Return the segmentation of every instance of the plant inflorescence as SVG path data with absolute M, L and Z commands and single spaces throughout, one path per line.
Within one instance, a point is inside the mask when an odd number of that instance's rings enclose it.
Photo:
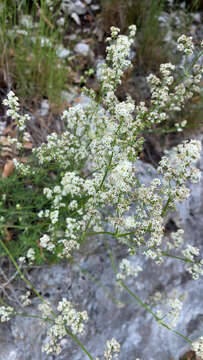
M 34 149 L 26 162 L 22 161 L 25 144 L 27 140 L 26 121 L 30 121 L 29 116 L 21 115 L 18 99 L 12 91 L 4 102 L 8 108 L 7 113 L 18 125 L 18 138 L 11 142 L 19 150 L 19 155 L 14 161 L 16 170 L 12 176 L 1 180 L 1 235 L 5 236 L 7 231 L 16 229 L 14 241 L 0 242 L 4 254 L 8 254 L 23 280 L 32 288 L 21 272 L 20 266 L 49 260 L 53 261 L 70 258 L 85 239 L 101 235 L 110 235 L 126 246 L 130 254 L 144 255 L 160 265 L 167 256 L 183 261 L 195 280 L 203 273 L 202 262 L 199 258 L 199 249 L 189 244 L 184 245 L 182 228 L 172 234 L 168 242 L 164 241 L 164 223 L 167 213 L 176 208 L 176 203 L 184 201 L 191 195 L 187 182 L 196 183 L 200 180 L 200 170 L 194 166 L 200 157 L 201 143 L 197 140 L 186 141 L 175 148 L 160 160 L 156 178 L 147 185 L 139 181 L 136 164 L 143 147 L 143 131 L 151 128 L 151 126 L 169 120 L 171 115 L 181 110 L 185 102 L 198 92 L 202 71 L 197 62 L 202 52 L 196 53 L 191 37 L 181 36 L 178 40 L 178 49 L 187 57 L 194 53 L 194 61 L 177 76 L 175 64 L 165 63 L 160 66 L 160 77 L 150 74 L 147 79 L 151 87 L 151 103 L 148 107 L 143 101 L 136 106 L 132 98 L 128 96 L 125 101 L 119 101 L 115 93 L 124 73 L 131 66 L 130 51 L 137 28 L 133 25 L 129 27 L 129 36 L 119 34 L 119 29 L 112 26 L 111 37 L 107 38 L 107 53 L 106 62 L 99 68 L 100 93 L 84 88 L 84 93 L 89 96 L 90 102 L 83 107 L 80 103 L 62 114 L 66 129 L 61 135 L 54 133 L 48 136 L 47 142 Z M 43 303 L 39 307 L 43 321 L 51 325 L 48 331 L 49 340 L 43 351 L 60 353 L 61 349 L 59 342 L 67 333 L 77 342 L 89 358 L 93 358 L 75 336 L 84 332 L 84 323 L 88 319 L 86 311 L 78 312 L 73 305 L 65 299 L 58 303 L 57 314 L 35 289 L 34 291 Z M 128 288 L 124 281 L 129 276 L 137 276 L 142 269 L 124 258 L 121 262 L 119 272 L 116 277 L 119 287 L 126 291 L 138 301 L 159 323 L 191 343 L 186 337 L 174 330 L 178 315 L 182 307 L 182 299 L 175 294 L 168 299 L 168 321 L 164 322 L 160 312 L 154 312 L 134 294 Z M 119 352 L 120 347 L 116 340 L 108 341 L 104 354 L 104 359 L 110 359 Z M 7 321 L 13 315 L 17 314 L 14 308 L 3 305 L 0 310 L 2 321 Z M 23 298 L 24 305 L 29 305 L 29 292 Z M 202 352 L 201 342 L 194 345 L 198 353 Z M 15 193 L 12 187 L 17 182 L 19 188 Z

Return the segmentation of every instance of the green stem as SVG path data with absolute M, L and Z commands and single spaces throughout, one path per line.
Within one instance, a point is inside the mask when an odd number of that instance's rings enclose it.
M 157 316 L 150 308 L 146 303 L 142 302 L 142 300 L 136 295 L 121 281 L 120 282 L 121 286 L 127 291 L 129 295 L 131 295 L 136 301 L 137 302 L 146 310 L 150 313 L 159 324 L 166 328 L 170 331 L 181 337 L 190 344 L 192 344 L 192 342 L 190 339 L 183 335 L 179 332 L 171 328 L 165 323 L 162 320 L 162 319 Z
M 81 343 L 75 335 L 73 335 L 66 327 L 66 333 L 72 337 L 73 339 L 80 347 L 89 358 L 90 360 L 94 360 L 93 358 L 83 345 Z
M 143 307 L 154 317 L 156 321 L 159 321 L 160 319 L 150 308 L 148 305 L 143 302 L 142 301 L 139 297 L 138 297 L 125 285 L 123 281 L 119 281 L 119 282 L 124 289 L 141 305 Z
M 169 197 L 162 211 L 161 216 L 163 217 L 166 213 L 171 200 L 171 198 Z
M 119 234 L 111 232 L 108 232 L 102 231 L 100 232 L 93 232 L 87 233 L 87 235 L 92 236 L 98 235 L 101 234 L 106 234 L 110 235 L 114 237 L 124 237 L 128 235 L 134 234 L 135 232 L 135 231 L 124 233 Z
M 38 297 L 39 297 L 42 302 L 47 304 L 47 303 L 44 299 L 35 288 L 31 283 L 24 275 L 19 267 L 17 263 L 8 249 L 2 240 L 0 238 L 0 244 L 3 248 L 11 260 L 13 264 L 18 272 L 22 280 L 26 283 L 29 288 L 31 288 L 36 295 Z
M 21 316 L 26 318 L 41 319 L 39 320 L 49 323 L 53 323 L 54 325 L 54 321 L 50 319 L 45 318 L 47 319 L 45 319 L 39 316 L 35 315 L 31 315 L 26 313 L 22 313 L 14 312 L 13 315 L 17 316 Z
M 195 263 L 191 260 L 186 258 L 181 258 L 183 257 L 173 255 L 168 253 L 164 251 L 161 251 L 161 254 L 164 256 L 169 257 L 180 260 L 186 262 Z
M 85 234 L 88 236 L 93 236 L 103 234 L 101 235 L 107 234 L 113 236 L 114 236 L 116 235 L 112 232 L 98 231 L 100 232 L 92 232 Z

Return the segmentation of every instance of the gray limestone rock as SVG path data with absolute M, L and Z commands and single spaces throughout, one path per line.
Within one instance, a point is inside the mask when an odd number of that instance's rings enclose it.
M 90 49 L 89 45 L 84 43 L 85 42 L 81 42 L 77 44 L 76 45 L 74 49 L 75 51 L 76 52 L 81 55 L 86 56 L 89 54 L 90 50 Z
M 87 10 L 85 5 L 82 1 L 78 0 L 74 1 L 76 2 L 70 2 L 69 7 L 69 13 L 72 14 L 70 13 L 75 13 L 79 15 L 83 15 L 85 14 Z

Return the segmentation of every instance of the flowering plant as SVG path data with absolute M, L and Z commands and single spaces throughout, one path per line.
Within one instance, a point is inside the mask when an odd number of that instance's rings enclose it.
M 85 107 L 79 104 L 64 112 L 62 116 L 65 123 L 65 131 L 60 135 L 53 133 L 47 137 L 47 142 L 32 150 L 32 155 L 25 164 L 20 161 L 20 156 L 15 161 L 16 170 L 20 178 L 27 182 L 34 180 L 32 185 L 40 194 L 43 199 L 33 211 L 32 225 L 39 226 L 38 238 L 28 244 L 16 262 L 11 253 L 12 250 L 1 241 L 2 248 L 10 255 L 14 264 L 20 272 L 18 263 L 32 263 L 39 259 L 54 256 L 54 259 L 69 258 L 86 238 L 109 234 L 127 247 L 130 254 L 138 253 L 154 260 L 158 264 L 162 263 L 165 256 L 175 256 L 170 250 L 176 251 L 183 243 L 183 230 L 181 229 L 171 235 L 171 239 L 167 245 L 163 243 L 165 218 L 168 211 L 176 208 L 176 204 L 189 198 L 190 192 L 187 182 L 197 183 L 200 178 L 200 171 L 194 166 L 200 156 L 201 144 L 198 140 L 185 141 L 161 159 L 158 168 L 158 175 L 150 184 L 143 184 L 138 177 L 136 164 L 144 144 L 143 132 L 154 124 L 158 124 L 169 119 L 174 112 L 180 111 L 184 103 L 200 90 L 198 86 L 201 79 L 202 69 L 196 63 L 201 53 L 196 56 L 191 66 L 185 69 L 180 77 L 176 78 L 175 65 L 168 63 L 160 65 L 160 77 L 152 74 L 148 76 L 147 80 L 151 86 L 151 104 L 148 108 L 143 101 L 135 107 L 134 101 L 128 96 L 125 101 L 119 101 L 116 95 L 116 90 L 126 69 L 131 65 L 131 46 L 137 29 L 133 24 L 129 29 L 129 36 L 119 35 L 119 29 L 113 27 L 111 36 L 108 41 L 106 62 L 99 69 L 100 90 L 98 94 L 90 89 L 84 89 L 85 94 L 89 95 L 90 101 Z M 48 352 L 54 351 L 59 354 L 60 350 L 57 340 L 68 334 L 75 338 L 75 334 L 83 332 L 83 321 L 87 320 L 86 312 L 77 312 L 67 300 L 63 298 L 57 309 L 61 315 L 54 316 L 54 323 L 47 333 L 51 341 L 42 349 Z M 17 122 L 19 129 L 19 138 L 14 142 L 21 153 L 23 149 L 27 136 L 25 121 L 30 117 L 20 115 L 18 99 L 11 91 L 3 104 L 9 107 L 8 115 Z M 181 260 L 185 261 L 194 279 L 203 274 L 202 261 L 198 259 L 199 249 L 190 245 L 182 250 L 183 256 Z M 134 267 L 128 259 L 122 259 L 120 266 L 120 271 L 117 275 L 117 281 L 121 288 L 129 291 L 124 282 L 127 276 L 137 276 L 142 267 Z M 193 53 L 194 47 L 191 39 L 182 35 L 178 40 L 178 49 L 188 56 Z M 169 316 L 176 319 L 181 307 L 181 301 L 177 297 L 169 301 Z M 107 360 L 112 358 L 111 351 L 119 352 L 118 344 L 112 339 L 113 343 L 108 342 L 104 355 Z M 170 329 L 172 325 L 163 322 L 161 316 L 151 311 L 140 299 L 138 302 L 148 310 L 159 323 Z M 9 320 L 13 308 L 3 306 L 1 310 L 3 321 Z M 22 216 L 17 217 L 21 228 L 24 211 L 22 205 L 17 204 Z M 48 315 L 52 313 L 47 303 L 39 308 L 41 312 L 48 311 Z M 4 225 L 6 219 L 2 216 L 1 221 Z M 82 347 L 91 360 L 91 355 Z M 45 179 L 41 183 L 39 188 L 39 179 Z

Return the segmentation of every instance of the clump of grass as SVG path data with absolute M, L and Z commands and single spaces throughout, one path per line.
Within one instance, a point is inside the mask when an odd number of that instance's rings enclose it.
M 40 6 L 34 0 L 30 5 L 25 1 L 18 3 L 7 0 L 1 5 L 0 14 L 1 31 L 0 32 L 0 70 L 4 75 L 7 80 L 8 88 L 12 87 L 20 97 L 26 100 L 48 98 L 51 103 L 56 104 L 60 104 L 61 91 L 67 87 L 68 79 L 65 60 L 57 55 L 57 49 L 60 44 L 62 47 L 62 35 L 59 30 L 55 20 L 45 1 L 41 1 Z
M 169 58 L 169 53 L 165 46 L 163 41 L 164 35 L 164 30 L 160 27 L 159 18 L 164 7 L 164 0 L 153 0 L 149 2 L 145 0 L 141 2 L 137 1 L 137 25 L 140 30 L 138 33 L 138 46 L 137 48 L 139 65 L 143 66 L 147 70 L 157 70 L 161 63 L 166 62 Z
M 188 10 L 191 11 L 195 11 L 203 9 L 203 4 L 201 0 L 192 0 L 194 1 L 187 0 L 186 2 L 184 1 L 176 0 L 176 3 L 183 3 L 183 2 L 185 3 Z
M 53 182 L 53 177 L 50 170 L 43 168 L 33 179 L 30 175 L 23 179 L 20 175 L 15 172 L 13 175 L 4 179 L 0 177 L 0 195 L 1 199 L 0 206 L 0 231 L 1 237 L 5 239 L 7 247 L 12 254 L 14 258 L 18 258 L 27 252 L 31 247 L 34 249 L 36 258 L 36 263 L 40 264 L 45 261 L 53 262 L 57 262 L 57 256 L 49 253 L 49 254 L 40 247 L 39 239 L 42 234 L 47 231 L 47 227 L 46 222 L 42 222 L 38 216 L 38 212 L 47 205 L 47 199 L 42 195 L 43 187 Z M 0 247 L 0 256 L 4 256 L 4 251 Z M 57 171 L 55 171 L 54 176 L 56 179 L 57 175 Z
M 129 11 L 131 8 L 130 2 L 129 1 L 119 0 L 103 0 L 101 3 L 101 9 L 102 26 L 104 31 L 108 33 L 110 33 L 110 28 L 113 24 L 113 26 L 118 26 L 121 30 L 122 32 L 126 30 L 128 26 L 128 19 L 127 19 Z

